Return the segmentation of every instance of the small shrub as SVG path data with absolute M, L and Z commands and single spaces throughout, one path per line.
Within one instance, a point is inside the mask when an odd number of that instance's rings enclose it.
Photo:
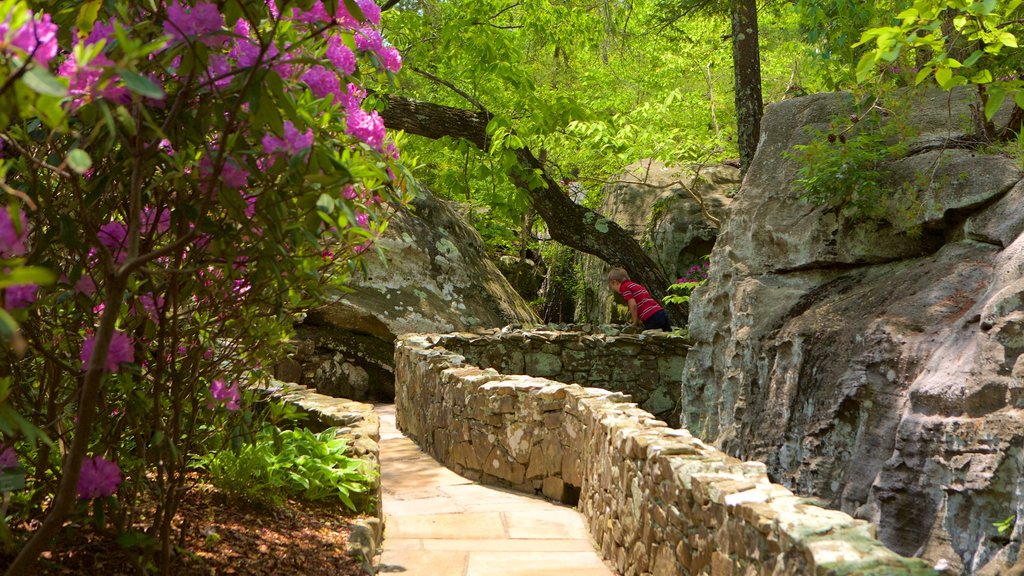
M 366 468 L 364 462 L 345 455 L 347 444 L 344 438 L 336 438 L 337 428 L 330 428 L 318 434 L 307 429 L 283 430 L 269 424 L 256 434 L 253 442 L 245 444 L 238 450 L 226 450 L 204 456 L 197 460 L 196 467 L 207 470 L 212 485 L 233 497 L 265 505 L 279 505 L 285 498 L 292 497 L 308 501 L 324 501 L 336 498 L 352 510 L 357 511 L 350 495 L 365 492 L 371 483 L 371 473 Z

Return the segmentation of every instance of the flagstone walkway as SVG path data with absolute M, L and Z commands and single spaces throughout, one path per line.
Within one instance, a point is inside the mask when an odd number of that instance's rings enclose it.
M 394 405 L 382 405 L 375 408 L 381 419 L 380 455 L 385 519 L 385 535 L 377 573 L 419 576 L 614 576 L 595 550 L 581 515 L 573 509 L 541 499 L 478 484 L 462 477 L 440 465 L 396 429 Z

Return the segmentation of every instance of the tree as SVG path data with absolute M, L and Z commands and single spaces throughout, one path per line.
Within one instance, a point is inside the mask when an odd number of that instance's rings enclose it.
M 9 345 L 0 354 L 0 431 L 3 435 L 1 470 L 33 484 L 21 515 L 46 517 L 6 571 L 23 575 L 70 515 L 92 508 L 95 525 L 111 520 L 126 531 L 142 497 L 156 504 L 155 514 L 139 521 L 157 539 L 156 556 L 165 574 L 173 551 L 173 515 L 187 487 L 186 472 L 195 453 L 242 438 L 253 415 L 239 403 L 247 382 L 260 382 L 287 337 L 288 311 L 306 306 L 337 270 L 338 277 L 386 224 L 387 202 L 404 202 L 402 168 L 379 115 L 362 108 L 367 78 L 397 72 L 401 59 L 378 35 L 379 12 L 370 0 L 335 2 L 277 1 L 195 2 L 0 2 L 0 187 L 4 192 L 0 206 L 0 334 Z M 5 548 L 11 546 L 10 531 L 0 530 Z

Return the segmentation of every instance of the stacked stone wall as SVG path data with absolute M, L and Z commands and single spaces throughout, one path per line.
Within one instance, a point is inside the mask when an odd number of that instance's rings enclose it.
M 503 374 L 519 374 L 540 377 L 564 383 L 576 383 L 629 394 L 638 405 L 673 426 L 679 426 L 681 381 L 688 346 L 687 340 L 660 332 L 624 333 L 617 328 L 606 326 L 576 325 L 555 331 L 545 329 L 527 330 L 492 330 L 475 333 L 458 333 L 441 336 L 439 344 L 448 350 L 463 355 L 468 363 L 481 368 L 492 368 Z
M 712 574 L 717 575 L 936 574 L 923 561 L 902 558 L 875 541 L 874 526 L 843 513 L 822 508 L 769 481 L 763 463 L 739 461 L 654 417 L 620 393 L 524 375 L 509 375 L 470 364 L 466 356 L 445 347 L 459 338 L 413 335 L 400 339 L 396 348 L 396 398 L 398 426 L 441 462 L 468 478 L 578 504 L 602 553 L 623 576 L 646 575 Z

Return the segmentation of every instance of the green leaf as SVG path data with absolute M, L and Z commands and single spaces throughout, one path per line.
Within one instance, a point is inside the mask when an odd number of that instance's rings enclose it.
M 64 82 L 52 75 L 49 71 L 42 67 L 32 64 L 21 78 L 23 83 L 35 92 L 49 96 L 62 97 L 67 95 L 67 87 Z
M 358 21 L 363 23 L 366 19 L 366 18 L 358 4 L 353 0 L 343 0 L 346 8 L 350 15 Z
M 148 78 L 130 70 L 124 69 L 118 69 L 117 73 L 121 78 L 128 89 L 142 96 L 158 100 L 163 100 L 166 96 L 164 90 L 159 86 Z
M 12 286 L 31 285 L 45 285 L 52 284 L 56 278 L 55 274 L 46 268 L 31 266 L 29 267 L 18 267 L 5 274 L 0 274 L 0 288 L 4 288 Z
M 0 472 L 0 492 L 11 492 L 24 489 L 26 485 L 24 472 L 19 468 L 9 469 Z
M 968 67 L 972 66 L 980 59 L 983 54 L 983 52 L 979 50 L 975 50 L 963 63 L 963 66 Z
M 318 211 L 328 214 L 333 213 L 336 207 L 336 203 L 334 198 L 328 194 L 322 193 L 319 197 L 316 204 Z
M 993 78 L 991 72 L 987 69 L 983 69 L 978 71 L 971 77 L 970 82 L 976 84 L 987 84 L 992 82 Z
M 856 70 L 856 75 L 858 82 L 862 82 L 866 80 L 873 70 L 876 62 L 875 53 L 874 51 L 869 51 L 863 55 L 858 63 Z
M 985 104 L 984 111 L 986 119 L 991 120 L 1002 104 L 1005 100 L 1006 92 L 1002 90 L 989 90 L 987 94 L 988 98 Z
M 1000 43 L 1004 46 L 1014 48 L 1018 47 L 1017 39 L 1013 34 L 1009 32 L 1005 31 L 998 33 L 998 39 Z
M 896 17 L 897 19 L 905 21 L 910 20 L 916 20 L 920 12 L 915 8 L 909 8 L 900 13 Z
M 68 167 L 78 174 L 83 174 L 92 167 L 92 160 L 88 153 L 78 148 L 74 148 L 69 151 L 66 160 Z
M 78 30 L 78 34 L 79 38 L 84 39 L 91 33 L 103 0 L 89 0 L 83 4 L 76 19 L 76 26 Z
M 915 85 L 920 83 L 933 73 L 933 68 L 926 66 L 921 69 L 917 74 L 915 80 Z
M 951 81 L 953 73 L 951 69 L 947 68 L 941 68 L 935 71 L 935 78 L 939 85 L 945 89 L 949 89 L 952 85 Z
M 1014 94 L 1014 100 L 1018 107 L 1024 108 L 1024 90 L 1017 90 Z

